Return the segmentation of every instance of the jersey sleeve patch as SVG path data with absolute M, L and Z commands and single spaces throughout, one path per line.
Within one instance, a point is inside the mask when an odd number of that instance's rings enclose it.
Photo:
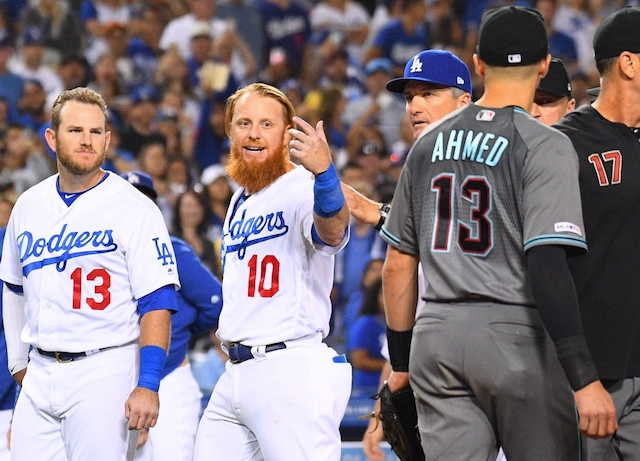
M 555 232 L 568 232 L 576 234 L 579 236 L 582 236 L 582 231 L 580 227 L 572 223 L 568 222 L 558 222 L 554 224 L 554 228 Z

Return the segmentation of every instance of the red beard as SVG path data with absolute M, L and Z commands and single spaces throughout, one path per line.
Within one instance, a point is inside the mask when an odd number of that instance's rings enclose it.
M 247 161 L 240 152 L 240 150 L 236 145 L 232 143 L 230 151 L 230 160 L 226 167 L 226 171 L 229 177 L 249 193 L 253 194 L 263 189 L 271 184 L 277 179 L 288 171 L 290 162 L 286 146 L 281 145 L 280 150 L 280 154 L 275 153 L 270 155 L 263 161 Z

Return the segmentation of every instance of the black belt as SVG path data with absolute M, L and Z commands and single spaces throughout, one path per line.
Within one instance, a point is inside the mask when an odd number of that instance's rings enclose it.
M 88 354 L 85 352 L 80 352 L 74 353 L 70 352 L 50 351 L 46 351 L 39 348 L 35 348 L 41 355 L 53 358 L 55 358 L 58 362 L 63 363 L 70 362 L 93 354 Z M 108 347 L 106 348 L 99 349 L 99 351 L 103 351 L 114 347 Z
M 238 343 L 232 343 L 227 346 L 228 354 L 230 358 L 231 363 L 237 364 L 255 358 L 251 352 L 252 347 L 248 346 Z M 270 344 L 265 346 L 265 352 L 270 352 L 278 350 L 285 349 L 286 345 L 283 341 L 278 343 Z

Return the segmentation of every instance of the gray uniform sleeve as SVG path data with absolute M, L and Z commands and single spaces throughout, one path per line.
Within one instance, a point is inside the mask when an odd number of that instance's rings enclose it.
M 579 168 L 577 155 L 569 139 L 557 130 L 549 128 L 548 136 L 538 136 L 523 139 L 529 146 L 530 155 L 526 157 L 523 172 L 523 207 L 524 229 L 523 243 L 525 251 L 535 246 L 554 244 L 586 250 L 586 243 L 578 178 Z
M 419 241 L 415 225 L 411 204 L 411 169 L 405 166 L 402 170 L 399 180 L 394 193 L 391 211 L 382 228 L 380 234 L 385 241 L 399 250 L 405 253 L 415 255 L 419 254 Z

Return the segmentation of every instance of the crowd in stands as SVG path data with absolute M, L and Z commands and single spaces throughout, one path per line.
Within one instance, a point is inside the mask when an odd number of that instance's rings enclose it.
M 159 204 L 170 232 L 188 242 L 207 266 L 220 278 L 219 241 L 223 218 L 235 187 L 225 176 L 224 165 L 230 152 L 224 129 L 224 101 L 236 88 L 258 80 L 281 88 L 293 102 L 298 114 L 312 124 L 322 119 L 342 181 L 374 200 L 389 202 L 412 137 L 402 97 L 385 90 L 386 81 L 402 75 L 406 62 L 414 55 L 427 48 L 449 49 L 471 67 L 478 27 L 483 11 L 507 3 L 497 0 L 16 0 L 0 2 L 0 205 L 10 204 L 25 190 L 55 172 L 55 156 L 43 142 L 52 103 L 62 90 L 84 85 L 101 93 L 108 103 L 111 144 L 104 168 L 119 174 L 139 168 L 153 177 Z M 362 338 L 383 337 L 378 284 L 386 246 L 371 226 L 353 220 L 349 245 L 337 257 L 332 340 L 352 352 L 351 361 L 365 364 L 362 382 L 378 383 L 370 375 L 383 363 L 374 345 Z M 585 90 L 599 85 L 592 53 L 592 39 L 597 23 L 628 2 L 622 0 L 518 0 L 512 2 L 537 8 L 546 18 L 552 55 L 561 57 L 572 75 L 573 93 L 580 106 L 592 100 Z M 474 101 L 480 96 L 482 83 L 473 72 Z M 360 311 L 367 318 L 358 321 Z

